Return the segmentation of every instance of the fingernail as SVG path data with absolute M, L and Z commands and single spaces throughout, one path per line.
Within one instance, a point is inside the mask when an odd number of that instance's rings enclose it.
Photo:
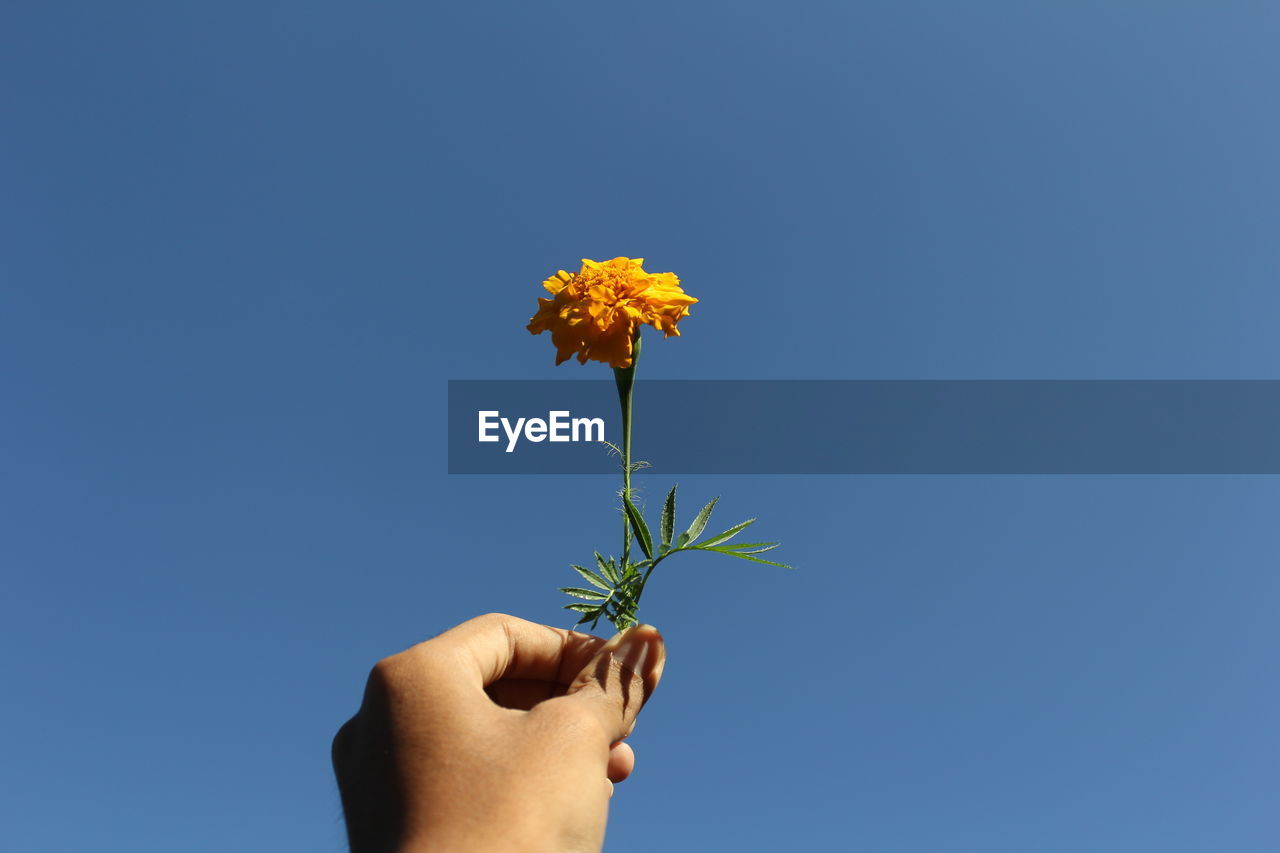
M 665 645 L 662 635 L 652 625 L 642 624 L 628 629 L 618 634 L 608 642 L 602 651 L 608 650 L 621 667 L 641 677 L 644 682 L 646 695 L 656 687 L 665 665 Z

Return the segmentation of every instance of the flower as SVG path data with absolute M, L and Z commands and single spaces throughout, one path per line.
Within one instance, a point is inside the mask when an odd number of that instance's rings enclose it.
M 662 330 L 667 337 L 680 334 L 675 324 L 689 313 L 688 306 L 699 301 L 683 292 L 674 273 L 647 273 L 642 268 L 643 258 L 618 257 L 602 263 L 583 258 L 581 271 L 574 274 L 561 270 L 542 284 L 554 296 L 539 299 L 539 308 L 526 328 L 535 335 L 549 330 L 557 352 L 557 366 L 576 354 L 580 364 L 590 360 L 605 362 L 616 368 L 631 367 L 633 334 L 642 323 Z

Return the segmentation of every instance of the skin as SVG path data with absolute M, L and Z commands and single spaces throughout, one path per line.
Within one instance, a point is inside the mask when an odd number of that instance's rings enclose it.
M 623 741 L 661 677 L 666 652 L 657 629 L 643 624 L 606 640 L 502 615 L 482 615 L 374 665 L 359 712 L 339 730 L 333 744 L 333 762 L 343 803 L 352 853 L 426 853 L 430 851 L 600 851 L 613 787 L 633 772 L 635 754 Z

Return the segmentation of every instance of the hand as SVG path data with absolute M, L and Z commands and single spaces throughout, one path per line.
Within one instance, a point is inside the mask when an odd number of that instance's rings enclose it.
M 436 637 L 379 662 L 371 672 L 360 711 L 340 729 L 333 743 L 333 761 L 345 814 L 352 853 L 448 851 L 599 851 L 603 842 L 609 800 L 615 783 L 624 780 L 634 767 L 634 754 L 622 740 L 631 732 L 640 709 L 656 687 L 666 659 L 663 639 L 656 629 L 642 624 L 606 640 L 497 614 L 474 618 Z

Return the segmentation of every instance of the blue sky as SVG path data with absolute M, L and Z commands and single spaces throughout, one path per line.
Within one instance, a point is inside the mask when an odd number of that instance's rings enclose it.
M 644 256 L 700 299 L 681 339 L 647 345 L 641 376 L 717 378 L 1276 378 L 1280 120 L 1273 106 L 1280 14 L 1255 3 L 648 3 L 644 4 L 14 3 L 0 11 L 0 389 L 0 665 L 8 681 L 0 806 L 7 844 L 21 850 L 341 850 L 343 837 L 327 751 L 374 661 L 477 613 L 496 610 L 558 624 L 567 567 L 617 536 L 608 478 L 447 476 L 444 391 L 447 379 L 599 377 L 602 367 L 554 366 L 550 342 L 523 331 L 545 276 L 584 257 Z M 669 638 L 667 676 L 635 733 L 638 770 L 615 797 L 608 850 L 1272 851 L 1280 841 L 1274 769 L 1280 759 L 1275 511 L 1280 485 L 1270 477 L 913 477 L 679 477 L 688 508 L 719 493 L 724 522 L 755 515 L 796 572 L 690 557 L 651 585 L 643 614 Z M 646 496 L 666 491 L 664 475 L 640 479 Z

